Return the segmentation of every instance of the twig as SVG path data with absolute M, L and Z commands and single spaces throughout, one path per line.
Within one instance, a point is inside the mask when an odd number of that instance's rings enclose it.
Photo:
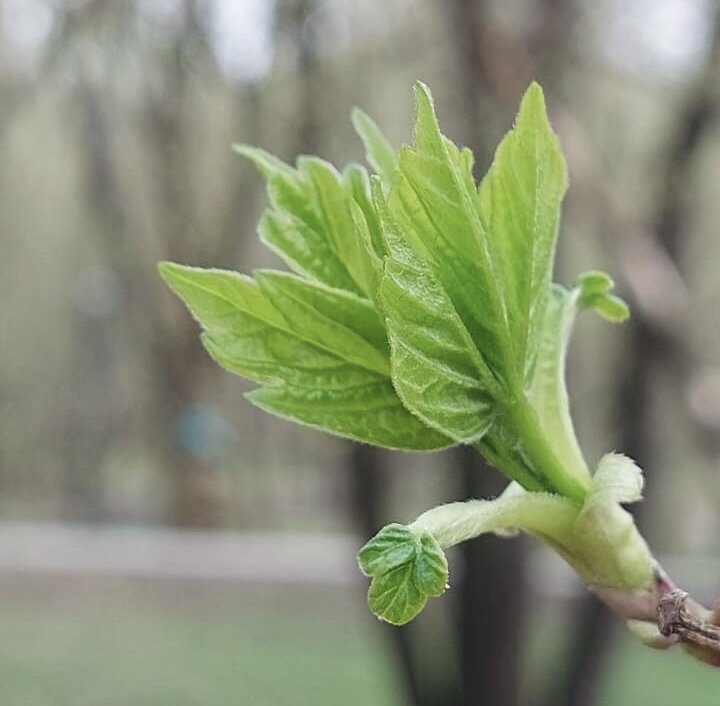
M 657 622 L 660 633 L 665 636 L 676 634 L 683 640 L 720 654 L 720 626 L 715 625 L 706 619 L 707 611 L 692 600 L 686 592 L 679 589 L 676 589 L 660 597 L 658 604 L 657 613 Z

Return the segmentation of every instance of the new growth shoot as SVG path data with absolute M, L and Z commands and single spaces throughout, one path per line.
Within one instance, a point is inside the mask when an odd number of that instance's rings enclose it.
M 267 181 L 270 204 L 259 223 L 260 240 L 283 259 L 291 271 L 259 270 L 250 275 L 161 262 L 160 273 L 201 324 L 203 346 L 220 365 L 259 384 L 246 398 L 272 414 L 358 441 L 392 449 L 431 451 L 460 444 L 471 445 L 511 481 L 499 499 L 447 504 L 425 512 L 409 525 L 391 524 L 379 531 L 359 552 L 360 569 L 370 578 L 369 606 L 381 619 L 400 625 L 416 617 L 428 599 L 446 591 L 449 571 L 444 549 L 486 532 L 523 530 L 551 546 L 607 604 L 628 620 L 647 643 L 664 647 L 681 640 L 708 662 L 718 661 L 717 643 L 699 645 L 693 632 L 672 619 L 690 611 L 698 624 L 707 627 L 709 615 L 678 597 L 622 504 L 640 501 L 643 483 L 640 468 L 621 454 L 607 454 L 592 474 L 575 435 L 565 383 L 565 360 L 574 320 L 586 308 L 615 323 L 628 318 L 628 306 L 612 293 L 612 279 L 603 272 L 582 273 L 570 288 L 551 281 L 561 205 L 567 186 L 566 166 L 559 143 L 548 122 L 542 89 L 533 83 L 523 97 L 515 124 L 500 143 L 490 168 L 478 185 L 473 176 L 473 154 L 441 134 L 429 88 L 417 83 L 414 144 L 395 150 L 368 116 L 357 109 L 352 116 L 373 173 L 354 163 L 340 172 L 322 159 L 301 156 L 293 168 L 257 147 L 237 146 L 236 151 L 254 162 Z M 655 612 L 668 607 L 671 594 L 679 607 L 657 628 Z

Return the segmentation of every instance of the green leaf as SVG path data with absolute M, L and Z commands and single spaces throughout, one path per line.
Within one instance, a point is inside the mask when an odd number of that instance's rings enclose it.
M 232 147 L 234 152 L 251 160 L 262 174 L 266 177 L 272 195 L 278 197 L 279 201 L 278 205 L 283 204 L 283 198 L 287 198 L 287 191 L 281 190 L 277 192 L 273 190 L 279 185 L 275 183 L 276 178 L 282 180 L 285 189 L 295 193 L 295 197 L 301 195 L 302 190 L 297 178 L 297 174 L 294 169 L 275 156 L 263 149 L 243 144 L 235 143 Z
M 386 622 L 399 626 L 407 623 L 417 616 L 423 609 L 427 601 L 427 596 L 423 594 L 413 579 L 413 564 L 409 563 L 400 566 L 386 573 L 373 578 L 368 593 L 368 603 L 370 608 L 375 615 Z
M 350 438 L 392 448 L 427 450 L 449 446 L 450 441 L 429 428 L 403 407 L 387 375 L 373 368 L 387 366 L 387 362 L 376 346 L 381 344 L 382 329 L 377 315 L 364 300 L 350 294 L 299 281 L 289 275 L 263 273 L 265 287 L 284 302 L 301 291 L 306 305 L 296 311 L 288 304 L 287 315 L 281 314 L 261 287 L 253 279 L 231 272 L 188 267 L 163 262 L 160 267 L 161 274 L 175 292 L 181 297 L 204 328 L 203 343 L 214 359 L 227 369 L 268 386 L 247 395 L 256 404 L 283 417 Z M 350 340 L 374 358 L 370 363 L 347 345 Z M 331 318 L 343 318 L 352 312 L 350 328 L 343 327 Z
M 380 573 L 384 573 L 413 559 L 416 553 L 417 538 L 413 531 L 405 525 L 393 523 L 382 528 L 358 553 L 358 564 L 365 575 L 371 577 Z
M 385 527 L 359 551 L 359 564 L 364 573 L 373 579 L 368 594 L 368 602 L 374 613 L 384 620 L 396 625 L 407 623 L 421 611 L 429 597 L 441 595 L 445 591 L 448 577 L 448 567 L 444 553 L 433 537 L 425 532 L 416 532 L 404 525 L 392 524 Z
M 234 145 L 235 152 L 252 160 L 266 178 L 269 196 L 273 207 L 264 213 L 259 224 L 259 232 L 262 242 L 278 254 L 295 272 L 333 287 L 347 290 L 359 294 L 364 292 L 362 287 L 354 278 L 337 247 L 336 239 L 332 229 L 339 218 L 333 209 L 328 215 L 323 209 L 317 186 L 308 172 L 307 164 L 304 170 L 296 170 L 263 150 L 243 145 Z M 352 231 L 345 232 L 345 238 L 350 241 Z
M 290 274 L 268 270 L 255 272 L 255 278 L 266 297 L 283 315 L 289 329 L 303 339 L 316 343 L 347 361 L 389 377 L 389 352 L 384 325 L 377 312 L 367 300 L 345 291 L 330 288 L 324 285 L 307 281 Z
M 591 490 L 584 505 L 584 512 L 591 511 L 594 506 L 612 503 L 634 503 L 641 500 L 644 483 L 642 472 L 635 462 L 623 454 L 609 453 L 602 457 L 594 476 Z
M 298 161 L 298 167 L 301 174 L 307 177 L 313 187 L 311 196 L 314 209 L 319 215 L 327 238 L 335 252 L 361 291 L 372 298 L 376 281 L 376 270 L 370 257 L 371 244 L 363 234 L 356 232 L 352 211 L 353 198 L 351 189 L 338 172 L 328 163 L 315 157 L 301 157 Z
M 441 548 L 447 548 L 489 532 L 499 532 L 506 533 L 521 530 L 541 538 L 545 541 L 551 540 L 559 546 L 569 545 L 572 539 L 572 530 L 580 509 L 579 504 L 567 498 L 545 492 L 528 492 L 513 482 L 499 498 L 492 500 L 472 500 L 441 505 L 420 515 L 409 527 L 416 533 L 426 533 L 435 538 Z
M 368 263 L 366 274 L 368 291 L 367 292 L 369 298 L 375 307 L 379 307 L 379 289 L 383 268 L 383 259 L 385 252 L 378 249 L 373 241 L 378 235 L 371 233 L 371 227 L 379 227 L 379 223 L 371 224 L 364 212 L 357 202 L 353 201 L 351 205 L 351 214 L 355 232 L 363 243 Z
M 580 290 L 580 296 L 581 300 L 592 295 L 602 294 L 606 294 L 614 288 L 614 282 L 610 276 L 606 273 L 601 271 L 590 271 L 579 274 L 576 279 L 575 287 Z
M 627 306 L 610 292 L 614 284 L 609 275 L 598 271 L 591 271 L 578 276 L 574 290 L 569 291 L 559 285 L 552 286 L 538 338 L 536 359 L 528 395 L 532 405 L 536 412 L 546 436 L 551 439 L 555 453 L 569 474 L 585 485 L 590 474 L 576 437 L 571 418 L 565 379 L 567 351 L 574 323 L 579 311 L 585 308 L 593 308 L 603 315 L 602 306 L 608 307 L 609 311 L 604 312 L 605 318 L 616 321 L 623 321 L 623 313 L 627 314 Z
M 603 588 L 645 591 L 652 585 L 653 569 L 652 557 L 631 516 L 620 504 L 641 499 L 643 481 L 641 472 L 631 460 L 619 454 L 609 454 L 602 458 L 583 504 L 559 495 L 541 492 L 528 492 L 516 483 L 511 483 L 502 495 L 494 500 L 473 500 L 442 505 L 425 512 L 408 526 L 390 525 L 382 530 L 361 550 L 360 563 L 366 574 L 375 577 L 390 576 L 375 590 L 382 599 L 380 609 L 399 605 L 404 613 L 415 615 L 423 607 L 425 597 L 440 589 L 439 581 L 443 565 L 442 550 L 492 531 L 507 537 L 520 530 L 536 537 L 556 550 L 577 572 L 587 584 Z M 434 540 L 422 554 L 421 563 L 419 550 L 411 557 L 413 537 L 422 544 L 427 537 Z M 437 569 L 431 569 L 429 584 L 422 581 L 422 562 L 437 562 Z M 389 601 L 394 587 L 397 602 Z M 407 569 L 409 562 L 416 562 L 413 571 Z M 412 577 L 414 586 L 408 586 Z
M 240 331 L 250 322 L 249 313 L 254 312 L 252 317 L 278 328 L 285 326 L 283 315 L 268 301 L 252 278 L 232 271 L 210 268 L 189 267 L 170 262 L 161 262 L 157 267 L 163 279 L 174 292 L 184 301 L 197 321 L 207 330 L 218 332 L 228 332 Z
M 448 574 L 448 567 L 447 560 L 443 551 L 435 539 L 429 533 L 422 533 L 420 537 L 421 549 L 416 555 L 413 576 L 416 585 L 420 592 L 427 596 L 437 597 L 443 594 L 447 588 Z
M 375 389 L 378 383 L 383 391 L 387 389 L 385 376 L 342 360 L 338 356 L 306 342 L 282 329 L 267 324 L 251 315 L 247 315 L 243 327 L 236 332 L 225 332 L 209 331 L 202 334 L 202 341 L 209 354 L 223 367 L 250 380 L 275 387 L 286 385 L 316 391 L 319 396 L 332 391 L 343 394 L 370 386 Z
M 489 239 L 494 268 L 503 295 L 515 354 L 525 365 L 526 377 L 530 376 L 550 288 L 555 246 L 560 218 L 560 204 L 567 187 L 566 167 L 559 143 L 548 122 L 542 89 L 533 82 L 523 97 L 514 128 L 502 140 L 495 154 L 494 161 L 479 190 L 480 209 Z
M 246 394 L 246 398 L 261 409 L 284 418 L 355 440 L 391 449 L 418 451 L 438 450 L 452 445 L 452 441 L 427 427 L 401 404 L 389 380 L 379 378 L 365 383 L 319 386 L 314 387 L 287 385 L 260 388 Z
M 353 203 L 351 207 L 353 211 L 353 216 L 356 221 L 356 231 L 369 245 L 369 253 L 376 258 L 375 263 L 379 273 L 382 269 L 382 260 L 386 254 L 379 219 L 371 199 L 370 180 L 365 169 L 352 163 L 344 170 L 343 177 L 352 195 Z M 358 225 L 358 208 L 364 220 L 364 225 Z M 363 230 L 367 230 L 367 236 L 364 234 Z
M 409 526 L 391 524 L 379 531 L 359 552 L 359 564 L 364 573 L 372 578 L 368 599 L 371 610 L 383 620 L 398 625 L 409 622 L 423 609 L 428 598 L 441 595 L 447 589 L 448 573 L 447 561 L 442 548 L 486 532 L 508 530 L 521 528 L 543 537 L 548 536 L 557 537 L 560 543 L 570 533 L 579 509 L 571 500 L 544 493 L 529 493 L 517 488 L 494 501 L 472 501 L 441 506 L 422 515 Z
M 395 151 L 380 130 L 375 121 L 359 108 L 354 108 L 352 112 L 352 122 L 356 132 L 360 137 L 364 145 L 368 162 L 375 171 L 387 185 L 391 185 L 394 179 L 397 166 L 397 161 Z
M 413 251 L 426 261 L 446 292 L 475 345 L 497 377 L 518 389 L 519 383 L 506 321 L 507 316 L 488 247 L 488 236 L 477 208 L 477 191 L 470 171 L 471 159 L 441 134 L 434 112 L 430 92 L 419 83 L 416 89 L 417 111 L 414 147 L 401 149 L 399 157 L 399 175 L 388 195 L 388 209 L 398 228 L 404 235 Z
M 375 197 L 376 207 L 381 216 L 388 255 L 381 287 L 381 298 L 389 335 L 394 384 L 404 404 L 430 426 L 458 441 L 470 443 L 479 440 L 492 424 L 495 412 L 492 394 L 497 391 L 497 385 L 445 291 L 433 275 L 427 264 L 416 255 L 393 222 L 382 199 L 382 194 L 376 189 Z

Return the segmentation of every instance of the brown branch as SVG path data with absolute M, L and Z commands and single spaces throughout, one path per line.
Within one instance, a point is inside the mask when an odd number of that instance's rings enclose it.
M 660 633 L 665 636 L 678 635 L 682 640 L 689 642 L 716 653 L 720 656 L 720 627 L 707 620 L 708 611 L 694 603 L 685 591 L 677 589 L 663 595 L 658 603 L 657 612 L 657 622 Z
M 638 592 L 594 586 L 590 587 L 592 592 L 616 614 L 625 619 L 658 626 L 656 635 L 644 639 L 650 646 L 660 649 L 666 649 L 676 644 L 682 644 L 695 658 L 714 666 L 720 666 L 720 608 L 710 611 L 676 586 L 660 565 L 656 565 L 654 584 L 651 590 Z

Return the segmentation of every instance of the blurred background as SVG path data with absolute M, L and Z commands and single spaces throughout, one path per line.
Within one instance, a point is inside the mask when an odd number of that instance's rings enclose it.
M 354 104 L 373 114 L 395 145 L 411 139 L 412 85 L 419 77 L 432 86 L 443 130 L 475 151 L 481 176 L 530 79 L 544 84 L 553 123 L 565 147 L 570 173 L 556 279 L 568 283 L 584 268 L 610 271 L 633 308 L 633 321 L 615 328 L 588 315 L 580 321 L 570 356 L 570 387 L 581 438 L 593 464 L 608 449 L 622 450 L 638 459 L 650 481 L 639 519 L 669 571 L 700 598 L 711 603 L 720 584 L 720 279 L 720 199 L 720 13 L 714 0 L 392 0 L 0 0 L 0 681 L 6 706 L 160 706 L 281 705 L 457 706 L 707 704 L 717 689 L 717 675 L 680 654 L 656 653 L 637 645 L 556 559 L 530 541 L 482 538 L 451 555 L 453 590 L 405 629 L 387 628 L 369 616 L 354 556 L 358 547 L 387 520 L 407 521 L 433 503 L 499 493 L 501 478 L 464 451 L 425 455 L 383 453 L 269 418 L 242 400 L 248 384 L 211 364 L 198 342 L 197 327 L 155 274 L 158 259 L 247 270 L 280 263 L 259 245 L 254 228 L 266 202 L 261 177 L 229 149 L 234 140 L 264 147 L 286 160 L 310 151 L 341 165 L 363 157 L 348 116 Z

